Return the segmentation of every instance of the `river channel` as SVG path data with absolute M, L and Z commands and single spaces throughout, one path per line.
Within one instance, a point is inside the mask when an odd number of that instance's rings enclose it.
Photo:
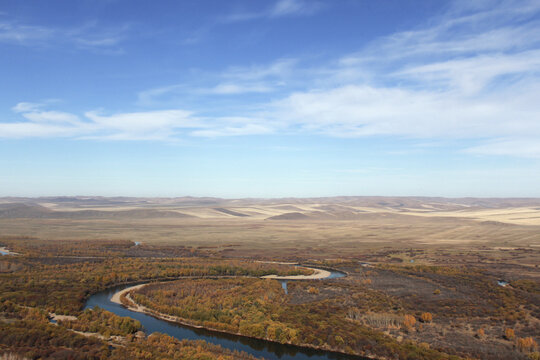
M 197 340 L 204 340 L 210 343 L 216 344 L 228 349 L 246 352 L 257 357 L 262 357 L 266 359 L 295 360 L 308 359 L 312 360 L 345 359 L 368 359 L 360 356 L 351 356 L 338 353 L 284 344 L 214 331 L 191 327 L 158 319 L 148 315 L 130 310 L 118 304 L 111 302 L 111 298 L 115 293 L 134 284 L 114 287 L 95 294 L 89 298 L 85 305 L 85 309 L 97 306 L 120 316 L 129 317 L 140 321 L 146 333 L 160 332 L 178 339 Z M 331 271 L 331 275 L 327 278 L 338 278 L 346 275 L 341 272 Z M 287 284 L 283 285 L 284 280 L 280 280 L 285 289 Z M 286 280 L 290 281 L 303 281 L 301 280 Z

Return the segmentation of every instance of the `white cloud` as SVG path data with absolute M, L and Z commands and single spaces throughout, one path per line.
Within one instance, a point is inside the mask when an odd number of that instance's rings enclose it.
M 540 49 L 525 51 L 513 54 L 492 54 L 482 55 L 461 59 L 455 59 L 447 61 L 438 62 L 407 68 L 396 73 L 397 76 L 417 81 L 421 84 L 443 86 L 461 91 L 465 94 L 470 94 L 479 92 L 499 77 L 506 76 L 524 75 L 536 77 L 540 70 Z
M 190 112 L 181 110 L 162 110 L 159 111 L 124 113 L 106 116 L 100 115 L 96 112 L 88 112 L 84 115 L 93 122 L 99 131 L 117 139 L 132 139 L 139 140 L 147 138 L 150 139 L 167 139 L 172 137 L 178 129 L 195 128 L 204 126 L 201 121 L 193 117 Z
M 45 104 L 19 103 L 13 108 L 14 112 L 21 114 L 24 121 L 0 123 L 0 138 L 45 137 L 72 137 L 86 139 L 113 140 L 161 140 L 172 141 L 177 140 L 183 134 L 200 137 L 236 136 L 269 133 L 273 130 L 256 119 L 239 117 L 205 118 L 196 117 L 192 112 L 177 109 L 141 112 L 121 113 L 109 115 L 104 115 L 96 111 L 89 111 L 84 114 L 84 121 L 74 114 L 58 111 L 40 110 Z
M 76 115 L 64 112 L 54 111 L 34 111 L 32 112 L 27 112 L 23 114 L 24 117 L 33 122 L 40 123 L 38 122 L 45 123 L 68 123 L 75 124 L 79 123 L 79 119 Z
M 540 137 L 540 123 L 537 118 L 540 112 L 534 99 L 524 93 L 522 99 L 513 98 L 491 97 L 470 99 L 451 92 L 430 92 L 391 88 L 380 88 L 368 86 L 355 86 L 351 85 L 323 91 L 296 93 L 274 104 L 275 112 L 274 117 L 290 124 L 300 124 L 304 130 L 336 136 L 354 137 L 378 135 L 393 135 L 420 138 L 436 137 L 441 138 L 479 138 L 506 135 L 524 136 L 534 134 Z
M 247 81 L 251 81 L 272 78 L 282 78 L 289 77 L 295 69 L 295 66 L 298 62 L 298 60 L 291 58 L 286 58 L 284 59 L 280 59 L 269 64 L 238 67 L 232 67 L 226 70 L 222 75 L 223 77 L 233 79 Z
M 294 0 L 278 0 L 269 12 L 270 16 L 275 17 L 295 15 L 307 15 L 312 14 L 318 10 L 319 10 L 320 6 L 318 2 L 311 0 L 312 1 Z
M 277 0 L 273 5 L 258 12 L 235 12 L 222 17 L 220 20 L 221 23 L 230 23 L 250 21 L 263 18 L 269 19 L 290 16 L 304 16 L 311 15 L 319 11 L 322 7 L 318 1 L 312 0 Z
M 39 137 L 72 137 L 81 134 L 80 129 L 63 125 L 26 122 L 19 122 L 15 123 L 0 123 L 0 138 L 16 138 Z
M 471 148 L 470 152 L 490 154 L 512 154 L 518 156 L 537 156 L 535 141 L 540 144 L 540 106 L 536 96 L 540 91 L 540 22 L 528 19 L 533 16 L 529 11 L 540 12 L 540 4 L 532 2 L 495 2 L 490 1 L 473 10 L 457 6 L 430 27 L 398 33 L 376 41 L 359 52 L 341 58 L 335 65 L 312 70 L 320 75 L 316 86 L 312 86 L 305 91 L 297 91 L 276 102 L 271 103 L 271 111 L 266 115 L 290 126 L 300 127 L 304 132 L 315 132 L 332 136 L 362 137 L 380 135 L 398 136 L 412 138 L 471 139 L 482 142 L 487 138 L 507 137 L 506 142 L 492 142 Z M 528 139 L 511 151 L 512 145 L 520 143 L 520 139 Z M 518 18 L 517 26 L 512 24 Z M 505 150 L 496 151 L 497 147 Z
M 12 111 L 21 115 L 27 121 L 11 122 L 0 122 L 0 138 L 44 137 L 73 137 L 88 131 L 88 124 L 81 122 L 78 116 L 66 112 L 42 110 L 48 103 L 55 102 L 50 100 L 42 103 L 20 102 L 13 107 Z
M 48 45 L 73 45 L 80 49 L 93 50 L 103 50 L 116 53 L 122 50 L 118 48 L 119 43 L 125 38 L 129 27 L 124 25 L 113 27 L 105 27 L 95 22 L 76 27 L 67 28 L 49 27 L 31 24 L 22 24 L 15 20 L 0 20 L 0 42 L 14 43 L 25 46 Z
M 12 107 L 13 111 L 17 113 L 35 111 L 45 105 L 41 103 L 40 103 L 21 102 Z
M 540 91 L 540 22 L 534 19 L 540 11 L 540 4 L 536 1 L 487 1 L 471 7 L 467 2 L 456 2 L 449 12 L 431 21 L 428 26 L 398 33 L 379 39 L 355 53 L 340 57 L 329 63 L 309 68 L 300 59 L 284 58 L 267 64 L 231 67 L 218 74 L 204 74 L 195 81 L 156 88 L 139 93 L 139 104 L 157 106 L 165 99 L 181 99 L 187 95 L 197 98 L 198 105 L 191 111 L 177 109 L 105 115 L 95 112 L 86 113 L 83 122 L 77 115 L 44 110 L 41 104 L 19 103 L 12 109 L 24 117 L 26 122 L 18 124 L 0 124 L 0 134 L 21 134 L 25 129 L 32 134 L 43 132 L 45 137 L 71 133 L 75 136 L 115 139 L 173 139 L 186 136 L 209 137 L 301 132 L 343 137 L 392 136 L 435 141 L 464 139 L 473 144 L 466 149 L 466 153 L 538 157 L 540 138 L 540 105 L 537 98 Z M 234 98 L 241 105 L 217 108 L 215 95 L 229 95 L 219 100 L 225 101 L 246 93 L 256 93 L 267 98 L 259 103 L 243 103 L 241 95 Z M 271 10 L 283 14 L 299 14 L 306 2 L 280 1 Z M 204 116 L 209 103 L 213 112 L 221 115 L 214 117 Z
M 225 83 L 221 83 L 209 89 L 202 90 L 203 93 L 215 94 L 226 95 L 230 95 L 250 93 L 263 93 L 272 91 L 272 87 L 264 84 L 243 84 Z
M 286 58 L 277 60 L 268 64 L 260 65 L 230 67 L 221 73 L 217 74 L 197 74 L 197 78 L 195 82 L 169 85 L 146 90 L 142 91 L 138 93 L 138 103 L 142 105 L 150 105 L 157 106 L 171 103 L 176 99 L 181 99 L 189 95 L 238 95 L 250 93 L 268 93 L 273 92 L 283 87 L 285 82 L 284 80 L 289 78 L 293 72 L 298 73 L 295 67 L 297 60 L 290 58 Z M 210 83 L 205 87 L 201 86 L 206 83 Z
M 464 152 L 474 154 L 481 155 L 514 156 L 533 158 L 537 158 L 540 159 L 540 142 L 538 138 L 521 138 L 519 139 L 503 139 L 492 141 L 465 149 Z
M 30 41 L 34 41 L 44 39 L 51 37 L 54 31 L 45 27 L 30 25 L 25 25 L 13 22 L 4 21 L 0 21 L 0 42 L 9 42 L 24 43 Z
M 273 129 L 270 127 L 258 124 L 246 124 L 239 126 L 222 126 L 215 128 L 204 130 L 197 130 L 190 132 L 190 136 L 205 137 L 212 137 L 235 136 L 258 135 L 265 134 L 269 134 L 273 132 Z
M 172 85 L 168 86 L 159 87 L 142 91 L 138 93 L 138 103 L 142 105 L 153 105 L 154 103 L 162 101 L 163 98 L 173 95 L 180 94 L 184 91 L 188 91 L 189 89 L 182 85 Z

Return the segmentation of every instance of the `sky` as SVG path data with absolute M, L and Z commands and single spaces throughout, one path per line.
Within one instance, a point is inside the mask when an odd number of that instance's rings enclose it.
M 133 196 L 302 197 L 339 196 L 540 197 L 540 0 L 435 1 L 431 0 L 227 0 L 146 1 L 134 0 L 1 0 L 0 5 L 0 196 L 46 196 L 69 195 Z

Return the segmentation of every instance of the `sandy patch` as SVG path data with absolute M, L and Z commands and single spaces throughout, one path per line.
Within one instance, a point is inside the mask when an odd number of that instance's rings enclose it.
M 302 280 L 323 279 L 329 277 L 331 274 L 331 272 L 326 270 L 312 268 L 302 267 L 302 268 L 306 269 L 310 269 L 314 271 L 314 273 L 310 275 L 299 275 L 287 276 L 269 275 L 261 277 L 262 278 L 266 279 L 287 280 Z
M 255 262 L 260 263 L 274 264 L 289 265 L 298 265 L 298 263 L 294 262 L 289 262 L 271 261 L 263 261 L 255 260 Z
M 120 299 L 122 295 L 127 293 L 133 290 L 137 290 L 148 284 L 138 284 L 140 285 L 136 285 L 129 287 L 117 292 L 112 296 L 111 301 L 112 302 L 122 305 Z
M 522 208 L 490 209 L 480 209 L 470 210 L 468 209 L 456 211 L 423 212 L 409 209 L 403 214 L 424 217 L 440 217 L 467 218 L 482 221 L 496 221 L 504 223 L 523 225 L 540 225 L 540 211 L 535 208 L 524 207 Z
M 50 313 L 49 316 L 51 319 L 58 322 L 59 321 L 76 321 L 77 319 L 77 317 L 76 316 L 64 315 L 59 315 L 54 313 Z

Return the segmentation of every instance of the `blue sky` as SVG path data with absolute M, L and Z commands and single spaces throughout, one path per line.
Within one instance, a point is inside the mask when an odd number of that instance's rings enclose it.
M 0 8 L 0 196 L 84 195 L 260 197 L 358 195 L 383 195 L 540 197 L 540 1 L 376 1 L 372 0 L 164 1 L 107 0 L 97 1 L 1 1 Z

